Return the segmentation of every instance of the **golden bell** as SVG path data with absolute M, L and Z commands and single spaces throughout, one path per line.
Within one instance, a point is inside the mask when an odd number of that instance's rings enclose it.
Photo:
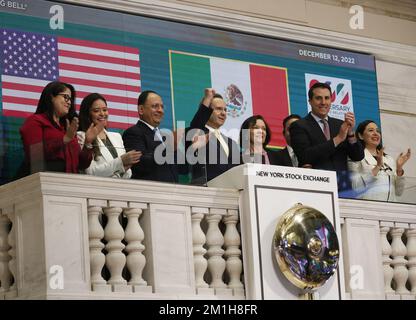
M 290 282 L 300 289 L 307 291 L 323 286 L 331 277 L 337 268 L 339 259 L 339 245 L 337 235 L 330 221 L 319 211 L 313 208 L 298 203 L 283 214 L 280 219 L 276 227 L 273 242 L 273 248 L 277 262 L 281 271 Z

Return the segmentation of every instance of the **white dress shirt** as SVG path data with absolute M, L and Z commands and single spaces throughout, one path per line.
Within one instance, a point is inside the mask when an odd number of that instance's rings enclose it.
M 106 177 L 124 178 L 126 179 L 130 178 L 132 174 L 131 169 L 125 170 L 121 157 L 122 155 L 126 153 L 121 135 L 115 132 L 108 132 L 104 130 L 107 136 L 111 143 L 114 147 L 117 152 L 118 157 L 114 158 L 111 153 L 98 136 L 97 141 L 101 155 L 97 156 L 94 156 L 92 161 L 89 167 L 83 171 L 85 173 L 91 175 Z M 85 139 L 85 132 L 81 131 L 78 131 L 77 134 L 78 141 L 82 149 Z
M 292 164 L 294 167 L 298 167 L 298 160 L 296 156 L 292 147 L 288 145 L 287 144 L 287 149 L 292 162 Z
M 224 151 L 228 158 L 229 152 L 229 150 L 227 142 L 224 139 L 219 129 L 215 129 L 207 125 L 205 125 L 206 128 L 215 135 L 215 136 L 220 143 Z
M 312 112 L 310 113 L 312 117 L 313 117 L 320 127 L 323 133 L 325 134 L 324 129 L 324 125 L 322 121 L 321 121 L 322 119 L 315 115 Z M 328 116 L 327 116 L 323 119 L 327 121 L 329 127 L 328 119 Z

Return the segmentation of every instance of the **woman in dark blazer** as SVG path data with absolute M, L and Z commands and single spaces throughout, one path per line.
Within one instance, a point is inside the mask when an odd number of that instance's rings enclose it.
M 271 139 L 271 131 L 265 119 L 260 115 L 255 115 L 246 119 L 241 126 L 240 133 L 240 138 L 239 138 L 241 150 L 241 163 L 259 163 L 263 164 L 276 165 L 276 152 L 266 148 Z

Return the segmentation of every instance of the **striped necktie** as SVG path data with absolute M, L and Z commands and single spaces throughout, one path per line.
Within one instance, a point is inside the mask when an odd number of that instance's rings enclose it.
M 155 127 L 153 130 L 154 133 L 162 143 L 164 146 L 165 144 L 161 135 L 160 131 L 158 127 Z
M 330 140 L 331 136 L 330 138 L 330 132 L 328 122 L 326 119 L 322 119 L 320 120 L 323 124 L 323 132 L 327 140 Z

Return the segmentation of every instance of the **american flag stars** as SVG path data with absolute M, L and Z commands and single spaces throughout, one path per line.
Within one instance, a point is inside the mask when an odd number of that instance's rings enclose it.
M 45 80 L 57 80 L 59 76 L 57 65 L 57 42 L 51 37 L 27 33 L 13 32 L 2 30 L 2 46 L 3 58 L 2 65 L 3 73 L 16 76 L 20 76 Z

